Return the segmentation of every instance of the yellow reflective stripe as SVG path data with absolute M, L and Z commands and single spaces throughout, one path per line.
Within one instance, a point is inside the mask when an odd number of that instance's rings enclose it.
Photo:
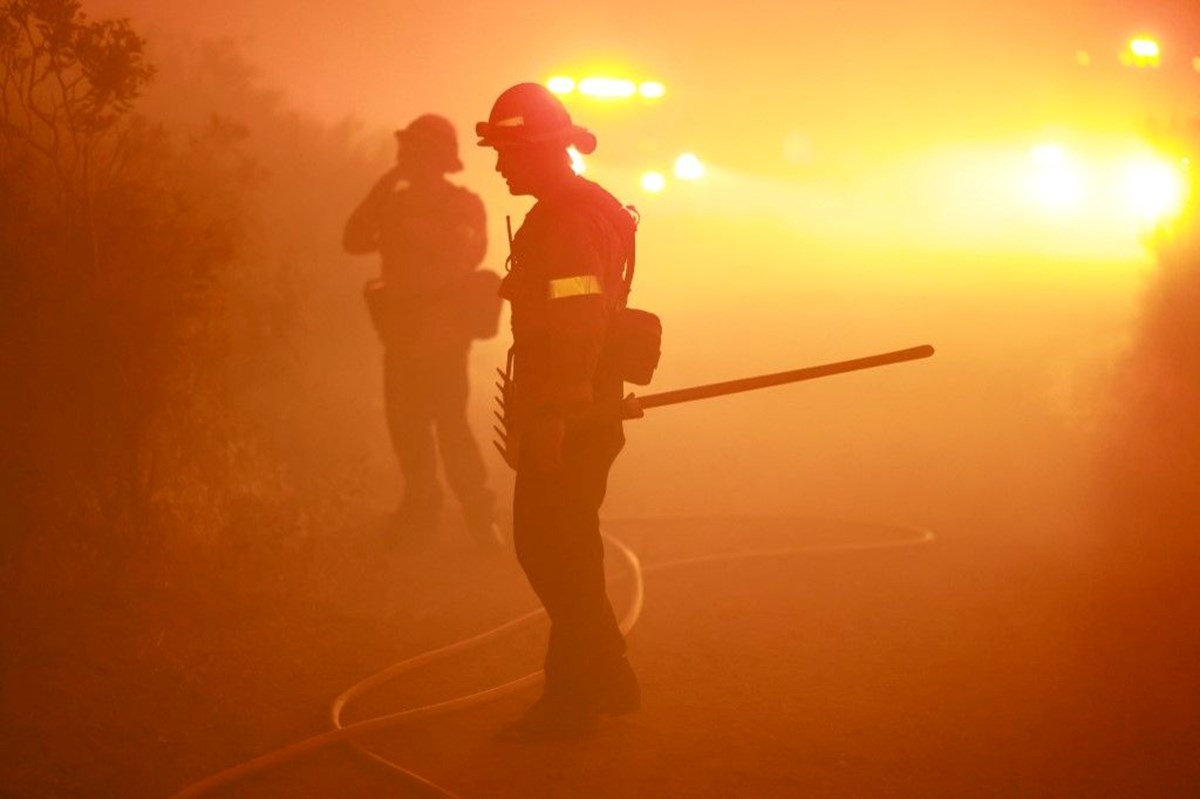
M 583 275 L 574 277 L 560 278 L 549 281 L 548 293 L 549 299 L 558 299 L 578 296 L 597 295 L 602 294 L 603 290 L 599 280 L 595 275 Z

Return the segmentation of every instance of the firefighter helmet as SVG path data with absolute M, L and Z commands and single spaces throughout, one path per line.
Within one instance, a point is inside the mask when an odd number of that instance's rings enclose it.
M 426 114 L 416 118 L 407 127 L 395 131 L 395 137 L 400 145 L 417 153 L 435 167 L 444 173 L 462 171 L 463 165 L 459 159 L 456 132 L 451 122 L 442 116 L 431 114 Z
M 507 89 L 497 98 L 487 121 L 476 123 L 476 133 L 480 138 L 478 146 L 495 147 L 552 142 L 560 141 L 564 147 L 572 145 L 582 154 L 589 154 L 595 150 L 596 138 L 590 131 L 573 123 L 563 103 L 544 86 L 534 83 L 521 83 Z

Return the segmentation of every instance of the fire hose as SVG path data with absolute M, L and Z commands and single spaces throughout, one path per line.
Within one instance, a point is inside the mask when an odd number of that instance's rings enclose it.
M 539 683 L 544 674 L 540 670 L 470 694 L 350 724 L 342 723 L 342 714 L 350 702 L 405 673 L 477 647 L 513 631 L 546 615 L 538 608 L 483 633 L 403 660 L 350 687 L 334 700 L 329 715 L 334 729 L 257 757 L 192 784 L 175 794 L 174 799 L 197 797 L 338 742 L 347 742 L 368 758 L 392 771 L 410 786 L 428 794 L 453 799 L 459 797 L 423 777 L 367 749 L 355 739 L 377 731 L 481 705 Z M 748 378 L 659 393 L 640 398 L 627 396 L 617 408 L 604 409 L 606 413 L 621 412 L 621 418 L 639 418 L 645 409 L 737 393 L 929 357 L 935 351 L 928 345 L 884 354 Z M 712 554 L 659 563 L 643 568 L 637 555 L 621 541 L 605 533 L 604 538 L 623 558 L 635 583 L 627 611 L 619 623 L 622 634 L 628 634 L 640 616 L 644 603 L 644 574 L 707 563 L 749 559 L 906 548 L 928 544 L 935 539 L 929 530 L 913 528 L 908 538 L 886 541 L 867 541 Z

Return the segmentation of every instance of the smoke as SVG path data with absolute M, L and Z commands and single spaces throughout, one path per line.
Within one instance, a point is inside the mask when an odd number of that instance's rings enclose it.
M 1186 566 L 1200 551 L 1200 480 L 1200 350 L 1200 235 L 1200 220 L 1194 200 L 1186 215 L 1157 239 L 1158 270 L 1147 287 L 1133 341 L 1114 378 L 1109 437 L 1102 452 L 1099 507 L 1108 545 L 1130 565 L 1136 562 L 1151 564 L 1150 572 L 1158 577 Z

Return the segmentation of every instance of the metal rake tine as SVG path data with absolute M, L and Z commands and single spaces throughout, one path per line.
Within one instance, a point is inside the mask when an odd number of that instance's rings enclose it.
M 500 424 L 506 428 L 507 424 L 506 417 L 499 413 L 500 412 L 493 411 L 493 414 Z
M 502 441 L 507 441 L 507 435 L 506 431 L 498 427 L 493 426 L 493 430 Z

